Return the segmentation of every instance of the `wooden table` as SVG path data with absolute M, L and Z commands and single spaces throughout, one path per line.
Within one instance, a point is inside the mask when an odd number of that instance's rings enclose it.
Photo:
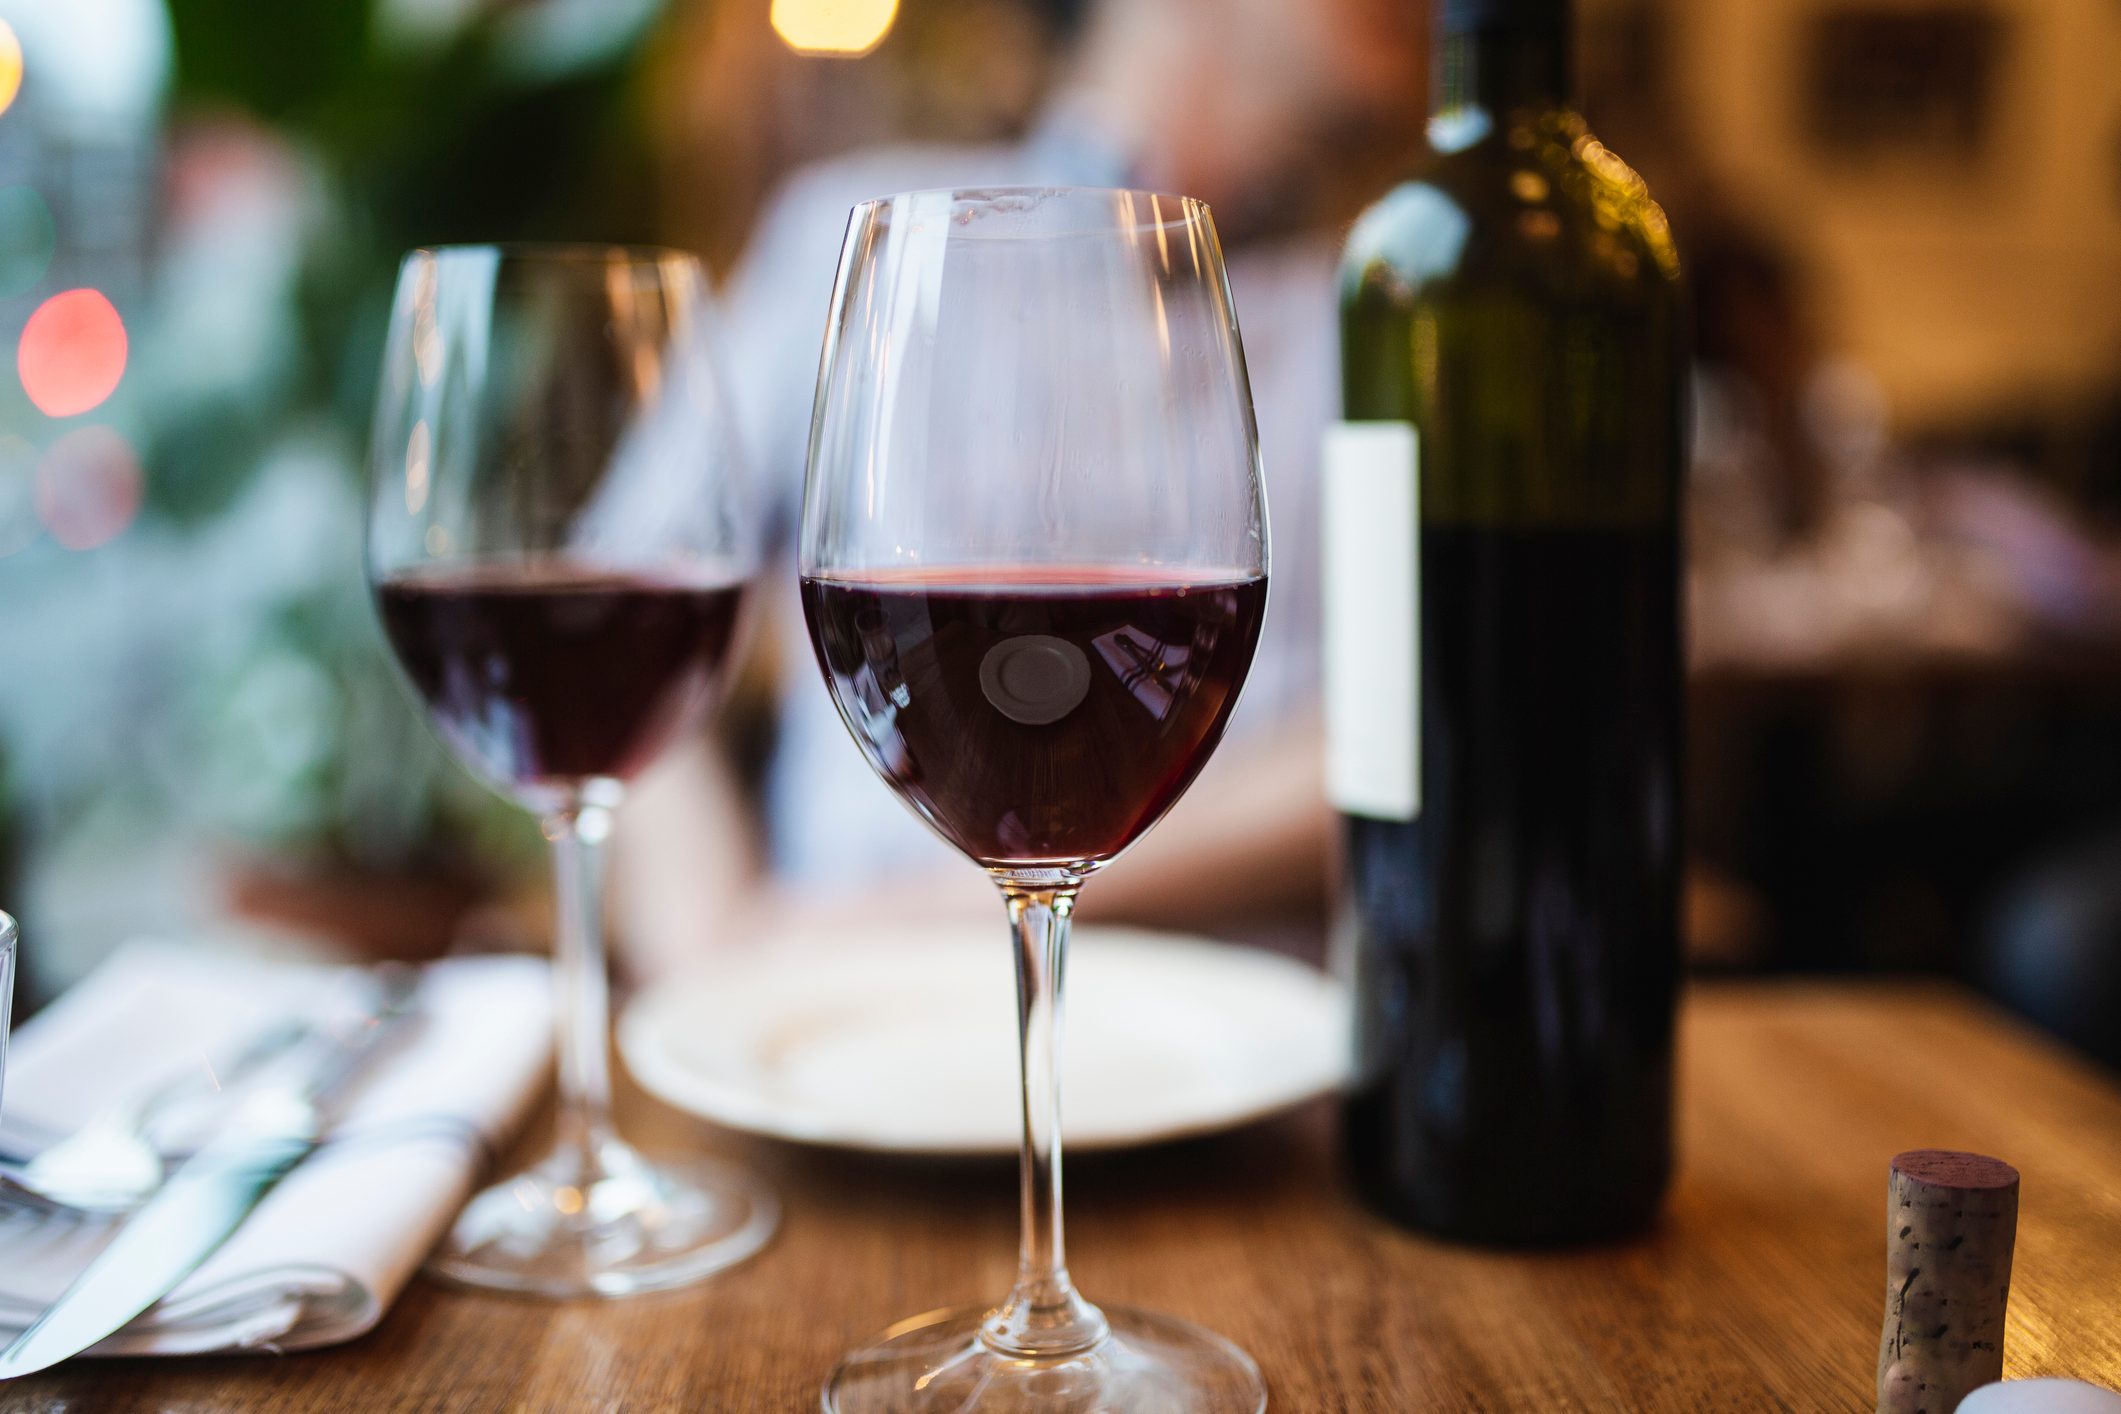
M 1263 1366 L 1277 1411 L 1868 1410 L 1883 1295 L 1885 1167 L 1894 1152 L 1918 1146 L 1969 1147 L 2012 1160 L 2024 1174 L 2006 1360 L 2010 1375 L 2067 1374 L 2121 1387 L 2121 1089 L 1961 993 L 1931 986 L 1718 985 L 1692 994 L 1684 1032 L 1682 1175 L 1661 1230 L 1636 1244 L 1563 1253 L 1499 1254 L 1447 1247 L 1399 1232 L 1350 1205 L 1335 1182 L 1329 1109 L 1323 1105 L 1248 1132 L 1129 1155 L 1078 1158 L 1068 1175 L 1074 1270 L 1092 1297 L 1150 1305 L 1205 1322 L 1247 1346 Z M 610 1304 L 545 1305 L 414 1285 L 370 1337 L 334 1351 L 275 1357 L 81 1363 L 0 1389 L 0 1410 L 76 1414 L 374 1411 L 794 1411 L 815 1409 L 819 1381 L 842 1349 L 903 1315 L 1005 1290 L 1014 1266 L 1014 1180 L 1006 1164 L 916 1164 L 810 1153 L 710 1132 L 638 1100 L 635 1132 L 656 1142 L 712 1144 L 772 1174 L 787 1204 L 784 1230 L 759 1259 L 695 1291 Z

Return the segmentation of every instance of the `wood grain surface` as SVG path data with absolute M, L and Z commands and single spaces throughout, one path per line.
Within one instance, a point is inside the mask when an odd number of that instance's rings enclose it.
M 1279 1411 L 1869 1410 L 1884 1283 L 1886 1174 L 1891 1155 L 1920 1146 L 1974 1150 L 2010 1160 L 2024 1175 L 2005 1364 L 2009 1375 L 2066 1374 L 2121 1388 L 2121 1088 L 1961 993 L 1930 986 L 1725 985 L 1694 990 L 1684 1022 L 1682 1172 L 1663 1226 L 1645 1241 L 1563 1253 L 1497 1253 L 1447 1247 L 1400 1232 L 1353 1207 L 1335 1178 L 1328 1106 L 1218 1139 L 1070 1162 L 1071 1265 L 1091 1297 L 1163 1308 L 1214 1326 L 1255 1353 Z M 1008 1165 L 912 1163 L 809 1152 L 714 1131 L 634 1096 L 631 1129 L 650 1145 L 711 1147 L 771 1174 L 787 1203 L 784 1230 L 757 1260 L 690 1292 L 605 1304 L 548 1305 L 413 1285 L 371 1336 L 335 1350 L 283 1356 L 81 1363 L 0 1388 L 0 1411 L 81 1414 L 373 1411 L 814 1411 L 820 1380 L 841 1350 L 900 1316 L 1004 1291 L 1014 1268 L 1014 1182 Z

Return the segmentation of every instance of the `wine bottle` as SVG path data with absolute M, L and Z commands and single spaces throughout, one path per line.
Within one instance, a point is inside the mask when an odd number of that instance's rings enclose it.
M 1437 79 L 1425 165 L 1353 226 L 1342 269 L 1344 416 L 1325 446 L 1328 783 L 1343 824 L 1343 904 L 1335 935 L 1356 979 L 1358 1074 L 1344 1105 L 1344 1151 L 1356 1187 L 1385 1215 L 1452 1238 L 1495 1243 L 1564 1242 L 1625 1233 L 1652 1220 L 1670 1175 L 1673 1026 L 1678 975 L 1680 701 L 1679 528 L 1685 329 L 1677 256 L 1665 219 L 1640 178 L 1592 136 L 1569 101 L 1567 0 L 1437 0 Z

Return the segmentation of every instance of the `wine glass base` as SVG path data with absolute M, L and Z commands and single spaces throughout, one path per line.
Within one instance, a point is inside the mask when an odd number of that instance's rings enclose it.
M 1223 1337 L 1177 1318 L 1125 1308 L 1103 1307 L 1112 1334 L 1091 1350 L 1067 1357 L 1033 1360 L 997 1353 L 979 1339 L 987 1308 L 967 1306 L 931 1312 L 893 1325 L 875 1344 L 847 1355 L 829 1378 L 821 1397 L 824 1414 L 960 1414 L 960 1410 L 989 1414 L 1258 1414 L 1266 1408 L 1265 1386 L 1253 1359 Z
M 622 1143 L 608 1140 L 588 1151 L 561 1148 L 536 1165 L 475 1195 L 426 1268 L 437 1277 L 469 1287 L 559 1299 L 620 1296 L 674 1288 L 699 1281 L 758 1252 L 779 1225 L 779 1207 L 770 1190 L 746 1173 L 702 1158 L 648 1160 Z

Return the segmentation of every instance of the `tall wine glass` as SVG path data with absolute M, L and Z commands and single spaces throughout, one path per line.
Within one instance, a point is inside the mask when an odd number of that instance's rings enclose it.
M 905 1321 L 841 1363 L 824 1392 L 828 1410 L 1255 1411 L 1265 1403 L 1255 1364 L 1225 1339 L 1167 1315 L 1095 1307 L 1074 1290 L 1063 1251 L 1059 1107 L 1061 986 L 1069 918 L 1082 884 L 1152 825 L 1189 785 L 1219 739 L 1254 653 L 1266 597 L 1266 517 L 1246 369 L 1210 212 L 1191 198 L 1089 188 L 912 192 L 855 207 L 842 255 L 820 375 L 802 520 L 800 567 L 808 629 L 842 717 L 872 765 L 917 815 L 995 879 L 1006 906 L 1017 972 L 1023 1114 L 1020 1265 L 1016 1286 L 998 1306 L 949 1309 Z
M 626 1294 L 689 1283 L 757 1251 L 778 1222 L 773 1197 L 750 1177 L 705 1160 L 646 1160 L 616 1136 L 610 1110 L 607 977 L 601 923 L 601 851 L 626 782 L 703 717 L 728 664 L 743 586 L 759 553 L 756 520 L 703 343 L 703 278 L 696 261 L 673 252 L 602 247 L 448 247 L 413 252 L 402 263 L 384 361 L 372 452 L 367 570 L 382 625 L 399 664 L 452 754 L 497 791 L 537 813 L 553 851 L 556 880 L 555 975 L 559 1093 L 556 1145 L 543 1160 L 472 1199 L 433 1262 L 437 1272 L 467 1284 L 556 1297 Z

